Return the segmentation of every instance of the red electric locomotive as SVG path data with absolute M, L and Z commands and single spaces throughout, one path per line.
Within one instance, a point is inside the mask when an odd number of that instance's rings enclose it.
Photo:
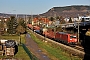
M 55 35 L 55 40 L 60 41 L 67 44 L 76 44 L 77 42 L 77 40 L 76 35 L 74 35 L 62 32 L 57 32 Z

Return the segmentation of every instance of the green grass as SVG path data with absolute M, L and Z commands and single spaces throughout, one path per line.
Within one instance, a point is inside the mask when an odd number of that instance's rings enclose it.
M 0 39 L 12 40 L 16 40 L 16 41 L 20 42 L 20 36 L 16 35 L 6 35 L 4 36 L 0 36 Z M 25 43 L 25 34 L 21 35 L 21 42 L 24 43 Z
M 19 36 L 15 35 L 7 35 L 3 36 L 0 36 L 0 39 L 9 40 L 15 40 L 19 42 Z
M 22 46 L 19 46 L 18 48 L 18 52 L 15 56 L 15 58 L 19 58 L 25 60 L 30 60 L 29 56 L 27 55 Z
M 52 59 L 50 60 L 80 60 L 81 58 L 76 57 L 72 56 L 64 51 L 59 47 L 51 43 L 45 43 L 39 39 L 32 33 L 33 34 L 30 34 L 33 39 L 34 41 L 35 39 L 35 41 L 40 47 L 44 52 L 46 54 Z
M 18 40 L 19 38 L 19 36 L 15 35 L 6 35 L 4 36 L 0 36 L 0 39 L 14 39 Z

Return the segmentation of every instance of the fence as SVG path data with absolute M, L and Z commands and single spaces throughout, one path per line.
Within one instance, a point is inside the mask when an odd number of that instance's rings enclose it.
M 22 43 L 22 47 L 23 47 L 26 53 L 27 53 L 31 60 L 39 60 L 36 56 L 31 53 L 25 45 L 25 44 Z

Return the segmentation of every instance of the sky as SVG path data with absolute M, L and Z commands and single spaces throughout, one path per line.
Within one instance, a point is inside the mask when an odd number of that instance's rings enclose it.
M 89 5 L 90 7 L 90 0 L 0 0 L 0 13 L 4 13 L 17 14 L 41 14 L 46 12 L 50 9 L 54 7 L 61 7 L 65 6 L 78 5 Z

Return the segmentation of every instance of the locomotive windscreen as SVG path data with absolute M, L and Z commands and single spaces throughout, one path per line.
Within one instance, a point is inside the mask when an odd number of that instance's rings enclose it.
M 71 34 L 70 38 L 76 38 L 76 36 L 72 36 Z

